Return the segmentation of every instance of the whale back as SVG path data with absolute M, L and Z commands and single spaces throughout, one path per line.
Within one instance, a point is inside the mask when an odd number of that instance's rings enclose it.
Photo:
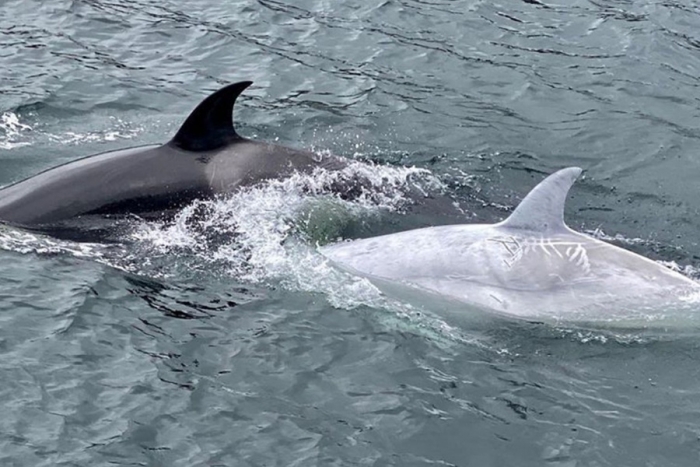
M 526 319 L 564 318 L 577 321 L 616 320 L 627 322 L 648 317 L 676 305 L 685 310 L 689 296 L 700 293 L 699 285 L 688 278 L 649 259 L 569 229 L 563 219 L 564 204 L 568 191 L 582 169 L 568 168 L 552 174 L 533 189 L 507 219 L 497 224 L 469 224 L 432 227 L 324 246 L 319 250 L 342 270 L 368 279 L 387 294 L 397 293 L 402 298 L 422 293 L 439 296 L 454 302 Z

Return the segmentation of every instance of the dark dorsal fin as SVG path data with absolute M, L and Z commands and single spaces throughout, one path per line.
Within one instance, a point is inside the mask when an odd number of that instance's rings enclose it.
M 523 229 L 538 232 L 550 232 L 565 229 L 564 214 L 564 208 L 567 195 L 572 185 L 583 171 L 577 167 L 571 167 L 557 171 L 538 184 L 521 202 L 514 211 L 501 225 L 508 228 Z
M 189 116 L 171 141 L 174 145 L 184 150 L 196 152 L 214 150 L 240 138 L 233 127 L 233 108 L 236 100 L 243 91 L 253 83 L 250 81 L 242 81 L 225 87 L 212 94 L 199 104 Z

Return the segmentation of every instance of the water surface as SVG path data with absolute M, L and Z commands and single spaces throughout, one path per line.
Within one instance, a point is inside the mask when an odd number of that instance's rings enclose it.
M 319 180 L 301 177 L 288 184 L 270 183 L 206 206 L 205 226 L 192 223 L 194 207 L 183 212 L 175 225 L 144 224 L 122 245 L 74 244 L 0 228 L 0 465 L 45 466 L 130 465 L 167 466 L 354 465 L 687 466 L 700 461 L 698 334 L 695 330 L 592 330 L 497 320 L 475 323 L 473 328 L 453 328 L 434 314 L 383 298 L 368 284 L 332 270 L 315 251 L 315 243 L 393 231 L 419 225 L 461 222 L 454 214 L 406 212 L 402 189 L 409 184 L 442 191 L 459 202 L 469 223 L 501 220 L 533 185 L 558 168 L 577 164 L 587 171 L 571 192 L 567 213 L 569 224 L 695 275 L 699 260 L 697 207 L 700 136 L 700 2 L 514 0 L 500 3 L 472 1 L 198 1 L 10 0 L 0 4 L 0 186 L 61 163 L 106 150 L 167 140 L 199 101 L 223 84 L 249 79 L 255 82 L 237 105 L 235 119 L 243 135 L 357 158 L 357 168 L 377 175 L 378 188 L 365 199 L 344 203 L 322 191 L 310 196 Z

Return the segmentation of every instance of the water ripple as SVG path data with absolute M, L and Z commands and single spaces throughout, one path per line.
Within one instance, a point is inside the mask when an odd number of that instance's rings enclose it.
M 209 207 L 207 236 L 186 210 L 177 225 L 147 225 L 132 245 L 77 245 L 2 227 L 0 233 L 0 386 L 4 410 L 0 425 L 0 463 L 10 465 L 559 465 L 691 465 L 697 461 L 697 338 L 696 334 L 587 331 L 505 321 L 475 323 L 472 329 L 453 329 L 433 316 L 388 300 L 369 285 L 332 271 L 314 251 L 314 243 L 445 222 L 493 222 L 502 219 L 541 176 L 565 165 L 585 166 L 587 176 L 574 188 L 566 210 L 568 222 L 696 277 L 698 268 L 697 166 L 700 4 L 696 1 L 528 0 L 500 3 L 466 0 L 283 1 L 63 0 L 55 2 L 8 1 L 0 5 L 0 183 L 4 184 L 78 157 L 132 144 L 166 141 L 198 101 L 222 84 L 249 78 L 256 82 L 236 106 L 236 121 L 240 134 L 384 163 L 418 166 L 413 175 L 426 170 L 464 209 L 463 216 L 449 219 L 436 211 L 416 220 L 397 199 L 399 184 L 369 193 L 362 207 L 327 197 L 327 192 L 261 189 Z M 403 173 L 390 168 L 375 175 Z

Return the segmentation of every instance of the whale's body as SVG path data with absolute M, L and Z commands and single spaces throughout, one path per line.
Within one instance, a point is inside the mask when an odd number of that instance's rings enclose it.
M 131 148 L 87 157 L 49 170 L 0 190 L 0 222 L 17 226 L 58 233 L 65 224 L 88 217 L 134 214 L 143 216 L 158 215 L 177 209 L 197 198 L 205 198 L 267 179 L 283 177 L 297 171 L 308 171 L 317 167 L 336 169 L 346 166 L 344 159 L 247 139 L 238 135 L 234 129 L 232 115 L 234 103 L 240 94 L 252 82 L 241 82 L 224 87 L 206 98 L 190 115 L 173 139 L 166 144 Z
M 633 325 L 644 324 L 657 320 L 666 321 L 670 314 L 694 313 L 700 286 L 690 279 L 649 259 L 572 230 L 565 225 L 563 217 L 564 203 L 570 187 L 581 172 L 579 168 L 568 168 L 553 174 L 534 188 L 507 220 L 493 225 L 462 225 L 431 227 L 322 247 L 320 252 L 342 269 L 367 278 L 381 289 L 394 295 L 409 296 L 423 295 L 428 303 L 432 297 L 510 316 L 532 320 L 561 319 L 586 322 L 611 322 Z

